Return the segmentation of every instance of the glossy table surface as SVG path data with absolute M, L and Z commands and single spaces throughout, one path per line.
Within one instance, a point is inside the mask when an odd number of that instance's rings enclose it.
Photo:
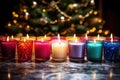
M 0 61 L 0 80 L 120 80 L 120 63 L 118 62 L 116 63 L 112 62 L 108 62 L 100 63 L 92 62 L 88 61 L 83 63 L 78 63 L 66 61 L 67 62 L 57 62 L 49 61 L 36 63 L 31 61 L 29 62 L 16 63 L 14 62 Z

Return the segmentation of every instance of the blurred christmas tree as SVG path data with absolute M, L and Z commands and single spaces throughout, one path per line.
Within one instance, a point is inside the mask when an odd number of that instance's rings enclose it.
M 55 35 L 59 33 L 61 35 L 73 35 L 74 33 L 78 35 L 81 35 L 87 32 L 92 35 L 100 34 L 104 34 L 107 35 L 108 33 L 109 32 L 103 33 L 103 25 L 105 22 L 99 16 L 99 11 L 97 10 L 95 10 L 95 4 L 94 0 L 20 0 L 20 5 L 16 7 L 15 11 L 12 12 L 13 17 L 12 21 L 7 23 L 6 28 L 7 28 L 9 33 L 14 34 L 23 33 L 21 34 L 42 35 Z

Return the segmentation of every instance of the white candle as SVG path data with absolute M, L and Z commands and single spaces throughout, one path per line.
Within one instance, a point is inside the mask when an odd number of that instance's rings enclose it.
M 57 61 L 65 61 L 67 57 L 68 49 L 68 45 L 67 41 L 63 40 L 60 40 L 60 36 L 58 36 L 58 40 L 53 40 L 52 43 L 52 60 Z

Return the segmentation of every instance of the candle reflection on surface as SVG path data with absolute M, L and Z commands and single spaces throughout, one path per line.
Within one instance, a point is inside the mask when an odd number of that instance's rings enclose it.
M 94 71 L 93 74 L 93 80 L 96 80 L 96 75 L 97 77 L 96 72 L 97 71 Z
M 11 80 L 11 74 L 8 70 L 8 74 L 7 77 L 8 75 L 8 80 Z
M 110 80 L 112 80 L 113 72 L 112 74 L 112 69 L 110 69 L 109 76 Z
M 62 76 L 61 73 L 57 73 L 57 80 L 62 80 Z
M 41 78 L 43 80 L 45 80 L 45 76 L 44 73 L 42 73 Z

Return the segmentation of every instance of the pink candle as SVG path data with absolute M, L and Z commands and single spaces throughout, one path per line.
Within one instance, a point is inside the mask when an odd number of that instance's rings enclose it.
M 45 61 L 49 60 L 51 51 L 51 45 L 50 41 L 36 41 L 34 42 L 35 50 L 35 60 L 38 61 Z
M 31 60 L 32 56 L 32 46 L 33 44 L 32 43 L 34 42 L 30 41 L 18 41 L 17 44 L 18 57 L 18 61 L 21 62 L 27 61 Z
M 15 51 L 16 41 L 2 41 L 1 44 L 1 51 L 3 60 L 7 60 L 11 61 L 15 60 Z

